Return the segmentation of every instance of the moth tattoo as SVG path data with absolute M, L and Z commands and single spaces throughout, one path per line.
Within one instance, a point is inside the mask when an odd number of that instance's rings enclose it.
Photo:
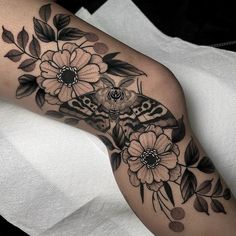
M 201 156 L 198 147 L 192 138 L 189 142 L 184 153 L 180 154 L 179 144 L 185 137 L 185 127 L 183 117 L 176 119 L 169 109 L 158 101 L 143 94 L 142 89 L 142 81 L 148 78 L 147 74 L 133 65 L 119 59 L 119 52 L 109 52 L 109 47 L 99 40 L 99 36 L 91 32 L 86 32 L 78 28 L 70 26 L 71 15 L 65 14 L 56 14 L 52 17 L 52 4 L 45 4 L 39 10 L 39 16 L 33 19 L 34 33 L 31 38 L 24 26 L 16 37 L 2 25 L 2 40 L 14 47 L 6 53 L 5 57 L 16 63 L 20 62 L 18 68 L 23 73 L 18 77 L 19 85 L 16 91 L 16 98 L 21 99 L 28 96 L 34 96 L 36 104 L 48 115 L 63 120 L 66 124 L 76 125 L 81 122 L 85 122 L 96 130 L 100 138 L 111 152 L 111 163 L 113 171 L 118 171 L 122 163 L 127 169 L 127 177 L 131 185 L 139 190 L 141 203 L 145 202 L 145 192 L 149 191 L 153 194 L 151 203 L 154 211 L 158 214 L 163 214 L 167 219 L 169 229 L 175 232 L 183 232 L 185 227 L 181 221 L 186 217 L 184 206 L 177 206 L 174 194 L 172 189 L 178 187 L 182 201 L 182 205 L 188 203 L 190 198 L 194 198 L 193 205 L 194 209 L 200 213 L 210 215 L 210 207 L 212 212 L 227 214 L 222 201 L 231 199 L 230 190 L 224 186 L 221 179 L 214 177 L 215 168 L 209 157 Z M 43 51 L 41 44 L 55 43 L 49 50 Z M 196 175 L 197 171 L 207 177 L 204 181 L 199 181 Z M 54 106 L 54 110 L 46 110 L 45 105 Z M 41 71 L 36 73 L 36 67 Z
M 154 123 L 164 128 L 175 128 L 179 125 L 173 115 L 160 103 L 142 94 L 138 94 L 133 91 L 128 90 L 126 87 L 134 82 L 133 78 L 128 78 L 121 80 L 117 86 L 116 86 L 114 81 L 108 76 L 101 78 L 101 80 L 104 81 L 105 87 L 101 88 L 94 92 L 80 96 L 61 105 L 59 110 L 63 113 L 69 115 L 77 117 L 75 118 L 83 119 L 90 125 L 102 132 L 106 132 L 112 127 L 112 123 L 119 123 L 123 128 L 126 135 L 143 127 L 145 124 Z

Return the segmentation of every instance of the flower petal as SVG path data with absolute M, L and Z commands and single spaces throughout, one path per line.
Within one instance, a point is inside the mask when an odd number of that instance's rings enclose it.
M 56 95 L 56 90 L 62 87 L 62 83 L 60 83 L 56 80 L 58 79 L 45 79 L 42 83 L 42 87 L 44 88 L 45 92 L 50 94 L 51 95 Z
M 160 164 L 168 168 L 169 169 L 171 169 L 175 167 L 177 163 L 177 158 L 174 152 L 171 152 L 163 155 L 159 155 L 160 159 Z
M 62 48 L 63 50 L 67 50 L 72 53 L 74 50 L 78 48 L 78 45 L 74 43 L 70 43 L 68 42 L 64 44 L 63 44 Z
M 127 147 L 122 153 L 122 157 L 123 161 L 127 164 L 128 162 L 127 161 L 130 156 L 127 150 Z
M 78 68 L 79 69 L 80 69 L 86 65 L 87 65 L 91 58 L 91 54 L 89 53 L 88 53 L 82 49 L 81 48 L 77 48 L 74 52 L 76 53 L 75 57 L 71 63 L 70 64 L 70 65 Z
M 137 177 L 136 173 L 135 173 L 131 171 L 130 170 L 129 168 L 128 171 L 130 183 L 134 186 L 137 187 L 140 185 L 140 181 Z
M 169 172 L 167 168 L 159 164 L 159 165 L 156 166 L 156 168 L 152 169 L 153 174 L 154 178 L 157 182 L 164 181 L 170 180 L 169 179 Z
M 153 191 L 158 191 L 160 187 L 164 186 L 163 185 L 163 182 L 158 182 L 154 181 L 150 184 L 147 184 L 147 188 Z
M 158 136 L 163 133 L 163 130 L 160 126 L 156 126 L 155 129 L 156 136 Z
M 172 150 L 178 157 L 180 153 L 178 146 L 175 144 L 174 145 L 173 143 Z
M 161 134 L 163 133 L 163 129 L 159 126 L 156 126 L 152 124 L 153 125 L 148 125 L 150 126 L 146 127 L 145 131 L 153 131 L 156 135 L 157 137 Z
M 167 153 L 172 151 L 173 145 L 172 143 L 169 143 L 166 147 L 164 151 L 164 153 Z
M 56 97 L 58 96 L 52 96 L 49 94 L 45 94 L 45 99 L 49 104 L 54 105 L 58 105 L 62 104 L 58 98 Z
M 146 131 L 155 131 L 155 125 L 151 124 L 152 125 L 147 126 L 145 130 Z
M 59 66 L 58 67 L 62 68 L 64 66 L 69 66 L 70 64 L 70 52 L 66 50 L 62 50 L 62 51 L 55 52 L 53 56 L 53 59 L 52 59 L 55 64 Z
M 91 92 L 94 90 L 92 85 L 86 82 L 82 81 L 78 81 L 76 84 L 72 85 L 73 89 L 77 96 L 79 96 L 86 93 Z
M 93 54 L 91 58 L 90 63 L 93 63 L 98 65 L 100 69 L 100 73 L 104 73 L 107 69 L 108 67 L 106 63 L 104 63 L 102 57 L 96 54 Z
M 42 86 L 42 82 L 46 79 L 41 76 L 38 76 L 36 79 L 36 81 L 40 88 L 44 88 Z
M 138 141 L 134 140 L 133 139 L 130 143 L 130 146 L 128 147 L 128 151 L 131 156 L 140 156 L 144 150 L 140 143 Z
M 137 173 L 138 180 L 139 178 L 142 183 L 147 183 L 151 184 L 153 181 L 153 174 L 151 170 L 152 169 L 149 169 L 144 165 Z
M 42 56 L 41 59 L 43 61 L 51 61 L 53 57 L 53 55 L 55 52 L 51 50 L 46 51 Z
M 140 132 L 133 132 L 130 136 L 130 141 L 134 140 L 138 140 L 140 135 Z
M 154 132 L 150 131 L 149 132 L 145 132 L 143 133 L 139 136 L 139 140 L 144 149 L 151 148 L 151 149 L 153 148 L 156 141 L 156 136 Z
M 40 68 L 42 73 L 41 75 L 45 78 L 56 78 L 56 76 L 59 72 L 59 68 L 57 68 L 51 65 L 51 63 L 47 61 L 45 61 L 40 64 Z
M 170 170 L 169 169 L 170 181 L 176 181 L 181 175 L 181 167 L 178 163 L 176 166 L 176 167 Z
M 78 75 L 79 79 L 87 82 L 93 83 L 98 81 L 100 76 L 99 71 L 99 67 L 97 65 L 93 64 L 90 64 L 85 66 L 80 70 L 78 71 Z
M 135 160 L 132 160 L 128 159 L 128 163 L 131 171 L 136 172 L 142 167 L 143 167 L 144 164 L 141 162 L 139 158 Z
M 59 98 L 61 102 L 65 102 L 71 100 L 72 98 L 72 91 L 73 91 L 72 87 L 68 87 L 65 85 L 64 84 L 58 94 L 58 98 Z
M 164 134 L 160 134 L 156 141 L 155 146 L 156 151 L 157 149 L 158 154 L 163 154 L 161 153 L 165 152 L 166 148 L 169 144 L 172 144 L 171 140 Z

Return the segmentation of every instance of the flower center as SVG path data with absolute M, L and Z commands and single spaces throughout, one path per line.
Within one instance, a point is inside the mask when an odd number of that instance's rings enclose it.
M 57 78 L 59 82 L 63 83 L 69 87 L 70 87 L 74 84 L 78 82 L 78 69 L 75 67 L 62 66 L 64 67 L 60 69 L 60 73 L 57 74 Z
M 147 168 L 155 168 L 158 164 L 160 160 L 159 156 L 158 158 L 157 150 L 155 149 L 147 149 L 141 154 L 140 159 L 141 157 L 141 162 L 146 165 Z

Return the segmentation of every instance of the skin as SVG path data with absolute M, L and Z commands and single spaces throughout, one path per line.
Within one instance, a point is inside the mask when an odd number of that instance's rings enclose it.
M 146 75 L 139 76 L 140 81 L 142 81 L 144 95 L 162 103 L 177 119 L 183 116 L 185 127 L 185 136 L 178 144 L 180 152 L 179 159 L 183 164 L 184 157 L 184 153 L 192 137 L 199 151 L 200 157 L 206 156 L 206 154 L 194 135 L 189 123 L 183 91 L 178 81 L 172 73 L 166 67 L 159 63 L 127 46 L 76 17 L 71 16 L 71 26 L 76 27 L 86 32 L 91 32 L 95 34 L 99 37 L 99 41 L 105 44 L 108 48 L 110 52 L 121 52 L 117 58 L 133 65 L 140 70 L 144 71 Z M 184 213 L 184 218 L 180 221 L 184 224 L 184 230 L 177 235 L 222 235 L 229 236 L 234 234 L 236 220 L 236 202 L 234 197 L 227 201 L 223 199 L 222 203 L 228 214 L 209 212 L 210 216 L 204 213 L 197 212 L 193 206 L 194 199 L 190 198 L 186 204 L 182 205 L 183 200 L 178 185 L 171 185 L 176 206 L 182 207 L 179 212 L 174 212 L 175 218 L 181 218 Z M 143 204 L 140 199 L 139 189 L 132 186 L 127 175 L 128 165 L 122 162 L 119 168 L 114 172 L 114 176 L 120 189 L 126 200 L 137 216 L 154 235 L 176 235 L 176 225 L 173 232 L 168 226 L 169 222 L 157 206 L 157 212 L 153 211 L 152 201 L 152 192 L 144 187 L 145 200 Z M 7 44 L 0 38 L 0 66 L 1 70 L 0 87 L 0 97 L 5 100 L 11 101 L 17 104 L 41 115 L 44 115 L 46 111 L 55 109 L 55 107 L 46 103 L 41 110 L 35 103 L 34 96 L 29 96 L 22 99 L 16 99 L 16 91 L 19 84 L 17 78 L 23 74 L 12 61 L 8 60 L 4 56 L 9 50 L 13 49 L 13 44 Z M 21 0 L 21 4 L 15 1 L 0 0 L 0 14 L 1 24 L 8 29 L 16 36 L 23 25 L 31 36 L 34 32 L 32 20 L 34 16 L 38 17 L 38 9 L 49 1 L 30 0 L 32 1 Z M 98 136 L 102 133 L 93 128 L 86 123 L 82 121 L 76 127 L 84 130 Z M 59 13 L 70 14 L 69 12 L 54 3 L 52 9 L 52 15 Z M 204 173 L 193 170 L 199 183 L 210 177 Z M 55 42 L 44 44 L 40 42 L 43 51 L 50 50 L 55 50 Z M 137 87 L 135 82 L 128 87 L 128 90 L 137 92 Z M 220 175 L 215 171 L 211 176 L 215 182 Z M 41 73 L 38 65 L 32 73 L 36 75 Z M 112 76 L 113 80 L 117 83 L 121 80 L 118 76 Z M 108 149 L 109 157 L 113 153 Z M 183 213 L 181 209 L 185 209 Z M 109 134 L 105 133 L 106 137 Z

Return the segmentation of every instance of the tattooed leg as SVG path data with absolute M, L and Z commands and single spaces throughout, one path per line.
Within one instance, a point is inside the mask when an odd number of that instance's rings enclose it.
M 183 92 L 175 77 L 163 66 L 116 41 L 98 30 L 73 16 L 55 4 L 42 5 L 39 1 L 30 1 L 23 0 L 22 6 L 18 6 L 18 18 L 22 17 L 22 23 L 4 14 L 2 5 L 4 1 L 0 2 L 2 29 L 2 34 L 0 58 L 1 68 L 0 95 L 9 99 L 41 114 L 47 115 L 90 132 L 99 137 L 107 147 L 115 177 L 122 192 L 132 208 L 145 225 L 155 234 L 164 235 L 174 235 L 179 232 L 183 235 L 202 235 L 207 232 L 216 235 L 232 235 L 235 229 L 236 205 L 230 191 L 216 171 L 212 162 L 207 156 L 193 135 L 188 123 Z M 9 9 L 14 9 L 17 4 L 12 2 L 7 5 Z M 192 218 L 196 220 L 198 224 L 193 224 Z

